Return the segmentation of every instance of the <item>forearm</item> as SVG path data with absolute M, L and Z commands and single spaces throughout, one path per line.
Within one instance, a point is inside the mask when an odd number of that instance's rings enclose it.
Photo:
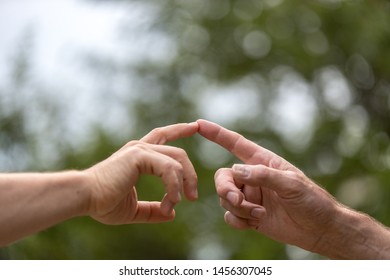
M 319 243 L 316 252 L 333 259 L 390 259 L 390 230 L 367 215 L 344 207 L 340 207 L 340 215 L 335 218 L 334 224 L 322 237 Z
M 82 172 L 74 171 L 51 173 L 32 173 L 10 174 L 0 174 L 0 246 L 4 246 L 26 236 L 47 228 L 58 223 L 74 217 L 86 214 L 88 199 L 88 195 L 86 189 L 87 181 Z

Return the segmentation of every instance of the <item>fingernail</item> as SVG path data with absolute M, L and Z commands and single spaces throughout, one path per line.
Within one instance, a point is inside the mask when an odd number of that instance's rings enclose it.
M 174 205 L 173 205 L 169 208 L 168 208 L 165 214 L 167 216 L 171 215 L 171 213 L 172 213 L 174 209 Z
M 234 164 L 232 168 L 234 172 L 236 172 L 237 173 L 243 177 L 249 177 L 250 173 L 250 169 L 246 165 L 242 164 Z
M 192 122 L 187 124 L 190 126 L 195 126 L 193 127 L 199 128 L 199 124 L 196 122 Z
M 162 213 L 166 216 L 169 216 L 172 212 L 174 208 L 175 204 L 169 201 L 167 201 L 161 209 Z
M 231 191 L 229 192 L 228 192 L 226 197 L 229 202 L 234 205 L 237 205 L 239 202 L 239 197 L 237 193 Z
M 197 189 L 193 189 L 191 192 L 193 198 L 197 199 L 198 197 L 198 193 Z
M 177 198 L 177 202 L 180 202 L 182 198 L 180 193 L 177 193 L 177 197 L 175 198 Z
M 170 197 L 169 200 L 173 203 L 178 203 L 180 202 L 182 198 L 180 192 L 176 192 L 178 193 L 174 193 L 168 194 L 168 197 Z
M 257 219 L 258 219 L 262 218 L 263 214 L 263 213 L 262 209 L 258 208 L 254 208 L 251 212 L 251 216 Z

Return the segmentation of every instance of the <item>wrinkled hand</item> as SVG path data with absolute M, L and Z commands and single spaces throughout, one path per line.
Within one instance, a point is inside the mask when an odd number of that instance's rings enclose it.
M 92 179 L 89 211 L 91 217 L 103 223 L 110 224 L 120 224 L 171 221 L 175 215 L 173 208 L 181 199 L 182 190 L 186 198 L 194 201 L 197 197 L 197 178 L 194 168 L 185 151 L 179 148 L 162 145 L 168 142 L 195 134 L 198 130 L 197 123 L 184 124 L 182 123 L 154 129 L 139 141 L 131 141 L 110 157 L 85 171 Z M 145 173 L 155 175 L 161 178 L 166 188 L 166 194 L 161 202 L 138 201 L 136 187 L 135 187 L 140 175 Z
M 296 245 L 308 250 L 314 251 L 321 238 L 332 225 L 333 218 L 337 213 L 339 205 L 332 196 L 305 176 L 302 172 L 284 159 L 237 134 L 218 125 L 204 120 L 198 120 L 200 134 L 206 138 L 220 145 L 235 155 L 246 164 L 236 164 L 231 168 L 224 168 L 217 171 L 215 175 L 215 181 L 217 192 L 220 197 L 221 205 L 226 209 L 225 218 L 226 223 L 238 229 L 254 229 L 278 241 Z

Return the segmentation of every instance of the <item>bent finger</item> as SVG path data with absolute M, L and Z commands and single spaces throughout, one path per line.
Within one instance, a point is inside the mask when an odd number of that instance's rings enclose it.
M 157 145 L 152 145 L 152 148 L 156 151 L 168 156 L 174 159 L 182 165 L 183 175 L 183 190 L 185 195 L 187 199 L 191 200 L 195 200 L 198 196 L 197 187 L 197 175 L 195 169 L 186 152 L 182 149 L 174 147 L 169 146 Z
M 227 211 L 224 216 L 224 219 L 227 224 L 232 227 L 238 229 L 249 229 L 254 227 L 252 226 L 250 226 L 247 219 L 245 219 L 238 217 L 231 213 L 232 212 Z
M 157 223 L 171 221 L 175 218 L 175 211 L 172 209 L 169 214 L 165 213 L 162 209 L 161 204 L 160 202 L 155 202 L 139 201 L 138 204 L 137 211 L 132 222 L 137 223 Z
M 182 199 L 180 194 L 183 189 L 183 168 L 181 164 L 174 159 L 168 156 L 153 150 L 146 147 L 141 147 L 135 152 L 133 152 L 134 157 L 138 157 L 136 159 L 138 171 L 139 175 L 144 173 L 157 176 L 161 178 L 165 186 L 166 191 L 166 195 L 165 200 L 169 200 L 171 203 L 170 205 L 175 205 Z M 166 203 L 163 205 L 168 205 Z M 167 210 L 167 214 L 169 214 Z
M 265 208 L 259 205 L 255 204 L 254 204 L 245 200 L 238 206 L 236 206 L 232 205 L 229 201 L 222 199 L 220 199 L 221 206 L 237 217 L 249 220 L 259 220 L 263 218 L 266 214 Z
M 234 179 L 241 183 L 245 184 L 248 186 L 259 186 L 267 188 L 276 192 L 280 196 L 284 198 L 288 198 L 290 196 L 297 196 L 295 195 L 302 192 L 305 190 L 304 185 L 305 176 L 300 173 L 289 171 L 283 171 L 262 165 L 254 165 L 236 164 L 232 167 Z
M 240 190 L 239 186 L 237 186 L 234 180 L 232 170 L 228 168 L 220 168 L 215 174 L 214 178 L 216 189 L 218 196 L 230 202 L 232 205 L 237 206 L 241 204 L 244 199 L 244 195 L 243 194 Z

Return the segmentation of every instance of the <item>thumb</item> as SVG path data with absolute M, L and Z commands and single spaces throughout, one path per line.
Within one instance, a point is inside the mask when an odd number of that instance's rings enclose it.
M 295 172 L 291 171 L 285 171 L 272 168 L 262 165 L 257 165 L 235 164 L 232 168 L 233 172 L 233 176 L 235 180 L 241 183 L 251 186 L 263 187 L 268 188 L 276 192 L 281 196 L 286 197 L 294 194 L 303 190 L 299 187 L 302 185 L 300 177 L 301 175 Z

